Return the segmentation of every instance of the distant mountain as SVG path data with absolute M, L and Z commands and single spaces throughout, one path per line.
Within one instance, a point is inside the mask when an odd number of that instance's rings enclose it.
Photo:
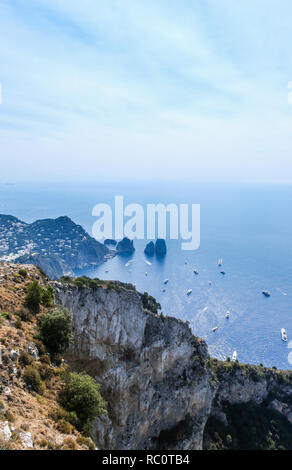
M 105 261 L 113 256 L 114 252 L 108 249 L 104 244 L 100 243 L 90 236 L 81 226 L 74 223 L 69 217 L 63 216 L 56 219 L 48 219 L 38 220 L 30 224 L 28 224 L 12 216 L 0 214 L 0 260 L 28 264 L 34 264 L 40 266 L 49 277 L 53 278 L 57 278 L 64 275 L 71 275 L 75 270 L 90 266 L 95 266 Z

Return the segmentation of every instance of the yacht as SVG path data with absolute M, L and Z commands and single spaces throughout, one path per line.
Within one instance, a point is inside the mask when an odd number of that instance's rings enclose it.
M 281 334 L 282 340 L 286 342 L 287 340 L 287 333 L 285 329 L 283 328 L 281 328 Z
M 235 362 L 237 359 L 237 352 L 236 349 L 233 353 L 232 358 L 232 362 Z
M 225 317 L 228 319 L 230 316 L 230 312 L 228 311 L 227 310 Z
M 218 261 L 218 266 L 222 266 L 223 262 L 223 260 L 221 257 Z
M 265 297 L 270 297 L 271 296 L 271 292 L 267 290 L 263 290 L 262 293 Z
M 192 293 L 192 289 L 188 289 L 190 290 L 187 290 L 186 295 L 190 295 Z

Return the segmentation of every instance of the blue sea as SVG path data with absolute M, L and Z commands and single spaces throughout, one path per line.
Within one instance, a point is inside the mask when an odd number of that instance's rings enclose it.
M 181 240 L 167 240 L 168 253 L 164 259 L 151 259 L 152 266 L 145 264 L 144 248 L 147 241 L 135 240 L 135 252 L 128 267 L 124 266 L 129 259 L 118 256 L 95 269 L 76 273 L 104 279 L 113 279 L 134 283 L 140 291 L 145 291 L 157 298 L 161 305 L 163 313 L 189 321 L 194 333 L 206 339 L 211 355 L 222 359 L 232 355 L 233 351 L 237 351 L 239 361 L 287 369 L 292 367 L 288 362 L 289 344 L 281 340 L 280 330 L 283 326 L 287 330 L 288 338 L 292 340 L 292 218 L 291 213 L 292 187 L 283 185 L 254 185 L 162 183 L 99 182 L 87 184 L 0 184 L 0 212 L 16 216 L 29 223 L 37 219 L 67 215 L 80 224 L 91 234 L 92 226 L 96 219 L 92 215 L 92 209 L 96 203 L 106 203 L 113 206 L 115 195 L 123 195 L 126 203 L 138 203 L 145 207 L 150 203 L 185 203 L 201 205 L 201 244 L 197 251 L 181 251 Z M 271 290 L 271 297 L 267 298 L 262 295 L 262 290 Z M 218 267 L 218 258 L 223 258 L 222 269 Z M 224 318 L 227 310 L 231 311 L 229 319 Z M 192 295 L 186 296 L 187 289 L 192 289 Z M 200 273 L 196 276 L 192 271 L 196 268 Z M 165 286 L 162 281 L 169 278 L 169 283 Z M 211 330 L 218 325 L 217 332 Z M 226 275 L 219 273 L 223 269 Z

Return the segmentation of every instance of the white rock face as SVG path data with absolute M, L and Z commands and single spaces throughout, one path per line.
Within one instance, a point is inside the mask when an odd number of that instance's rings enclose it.
M 10 429 L 8 421 L 1 422 L 0 420 L 0 441 L 7 442 L 10 440 L 12 433 Z
M 109 414 L 96 420 L 94 438 L 99 448 L 114 449 L 143 449 L 160 448 L 201 449 L 204 424 L 210 410 L 213 394 L 209 382 L 209 374 L 203 362 L 207 357 L 207 349 L 204 342 L 194 337 L 186 324 L 174 318 L 164 318 L 143 309 L 138 293 L 122 288 L 120 292 L 99 287 L 93 289 L 70 286 L 54 283 L 57 300 L 72 313 L 74 322 L 74 346 L 68 358 L 75 368 L 84 369 L 93 376 L 102 384 L 102 392 L 109 404 Z
M 21 441 L 22 447 L 24 449 L 28 449 L 28 448 L 32 449 L 34 447 L 33 440 L 32 436 L 30 432 L 26 432 L 22 431 L 18 433 Z
M 292 377 L 278 375 L 272 370 L 249 366 L 245 368 L 237 364 L 217 363 L 217 369 L 208 364 L 207 348 L 204 341 L 193 336 L 187 324 L 174 318 L 160 316 L 143 308 L 139 293 L 122 286 L 116 289 L 100 287 L 88 288 L 54 282 L 55 301 L 69 310 L 73 315 L 74 343 L 66 358 L 75 370 L 84 370 L 96 379 L 101 385 L 102 394 L 108 403 L 108 415 L 100 416 L 93 424 L 93 438 L 99 449 L 149 449 L 172 450 L 202 449 L 205 424 L 210 416 L 215 417 L 226 426 L 229 418 L 223 407 L 252 402 L 256 406 L 267 406 L 268 402 L 292 423 Z M 272 402 L 274 396 L 282 398 Z

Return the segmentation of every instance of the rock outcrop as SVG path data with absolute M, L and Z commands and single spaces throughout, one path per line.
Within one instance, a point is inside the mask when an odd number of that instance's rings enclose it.
M 125 237 L 117 244 L 116 249 L 117 253 L 121 255 L 128 255 L 132 254 L 135 250 L 133 241 L 126 237 Z
M 202 449 L 205 426 L 211 417 L 218 416 L 227 424 L 229 418 L 224 407 L 228 405 L 253 403 L 257 406 L 273 406 L 286 418 L 290 420 L 292 409 L 291 389 L 292 374 L 259 367 L 217 361 L 209 358 L 205 342 L 193 335 L 188 325 L 177 319 L 160 315 L 143 307 L 141 295 L 131 287 L 124 286 L 120 283 L 89 288 L 61 283 L 54 283 L 56 302 L 69 309 L 73 315 L 74 331 L 74 343 L 67 357 L 72 367 L 90 373 L 102 386 L 102 392 L 108 403 L 109 415 L 98 418 L 94 424 L 93 438 L 99 448 L 112 449 Z
M 154 256 L 155 250 L 154 242 L 152 241 L 150 242 L 149 242 L 146 246 L 144 250 L 145 255 L 150 257 Z
M 117 245 L 117 241 L 113 239 L 105 239 L 104 242 L 105 246 L 106 245 L 116 246 Z
M 161 257 L 165 256 L 167 252 L 167 249 L 165 240 L 163 239 L 158 238 L 156 241 L 155 246 L 155 252 L 156 256 Z

